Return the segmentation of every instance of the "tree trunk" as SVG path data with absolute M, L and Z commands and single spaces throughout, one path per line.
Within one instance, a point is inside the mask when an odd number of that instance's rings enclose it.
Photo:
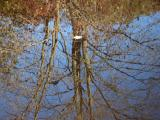
M 82 41 L 82 45 L 83 59 L 85 66 L 86 72 L 86 76 L 87 90 L 88 101 L 89 111 L 89 120 L 93 120 L 92 107 L 92 96 L 90 87 L 91 75 L 92 70 L 91 69 L 90 59 L 88 55 L 88 51 L 87 48 L 88 44 L 87 39 L 87 35 L 85 34 Z
M 83 115 L 82 110 L 83 101 L 82 94 L 82 89 L 80 76 L 80 72 L 81 60 L 80 61 L 81 57 L 81 50 L 80 52 L 81 46 L 81 42 L 77 41 L 78 40 L 73 40 L 72 47 L 72 70 L 74 83 L 75 91 L 75 98 L 76 104 L 77 116 L 77 120 L 82 120 L 82 113 Z M 74 22 L 76 21 L 72 22 L 74 34 L 75 36 L 77 32 L 78 33 L 80 27 L 78 23 L 78 21 Z
M 80 74 L 81 58 L 81 41 L 74 39 L 73 38 L 72 47 L 72 73 L 74 84 L 74 91 L 75 103 L 77 116 L 76 117 L 77 120 L 83 120 L 83 108 L 82 110 L 83 105 L 83 101 L 82 88 L 82 82 L 80 78 Z M 79 35 L 81 35 L 82 28 L 81 19 L 77 18 L 78 19 L 73 19 L 77 17 L 76 14 L 74 14 L 72 9 L 70 5 L 68 8 L 70 13 L 72 26 L 73 28 L 73 34 L 74 36 Z

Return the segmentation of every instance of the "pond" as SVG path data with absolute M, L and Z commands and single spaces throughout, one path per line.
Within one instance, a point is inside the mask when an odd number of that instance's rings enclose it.
M 125 0 L 83 0 L 79 1 L 59 0 L 32 0 L 28 1 L 24 0 L 4 0 L 0 5 L 0 75 L 0 119 L 7 120 L 15 119 L 20 120 L 26 119 L 29 120 L 43 120 L 107 120 L 159 120 L 160 104 L 160 51 L 160 2 L 157 0 L 143 1 L 139 0 L 135 1 Z M 79 35 L 79 39 L 74 37 Z

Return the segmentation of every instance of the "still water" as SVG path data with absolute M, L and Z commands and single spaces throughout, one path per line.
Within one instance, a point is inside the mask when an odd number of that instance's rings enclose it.
M 92 102 L 91 106 L 92 112 L 92 119 L 101 120 L 112 120 L 116 119 L 125 120 L 131 119 L 142 120 L 160 120 L 159 116 L 160 108 L 160 58 L 160 22 L 159 1 L 144 1 L 130 2 L 129 0 L 107 1 L 102 0 L 101 3 L 87 1 L 83 6 L 78 2 L 67 4 L 60 2 L 59 13 L 59 29 L 57 35 L 57 39 L 54 39 L 53 34 L 56 27 L 56 13 L 50 11 L 55 11 L 53 1 L 45 3 L 35 1 L 25 2 L 26 6 L 19 2 L 9 0 L 1 2 L 0 19 L 0 119 L 5 120 L 22 118 L 31 120 L 35 118 L 36 107 L 44 88 L 44 92 L 38 113 L 38 119 L 52 120 L 77 119 L 78 113 L 76 107 L 76 98 L 79 94 L 76 91 L 73 62 L 79 60 L 80 69 L 78 70 L 82 93 L 82 107 L 83 119 L 88 120 L 91 116 L 89 113 L 89 99 L 87 82 L 86 61 L 83 51 L 82 45 L 80 45 L 80 54 L 73 58 L 73 50 L 75 49 L 73 35 L 81 35 L 82 39 L 78 41 L 78 44 L 82 44 L 83 38 L 87 37 L 87 52 L 89 61 L 89 65 L 91 69 L 91 81 L 89 85 L 90 89 Z M 56 40 L 57 42 L 54 59 L 50 61 L 52 54 L 52 50 Z M 42 90 L 38 82 L 42 77 Z M 38 95 L 34 97 L 36 89 Z M 51 66 L 49 69 L 50 63 L 54 63 Z M 30 104 L 30 108 L 26 107 Z M 48 4 L 48 9 L 45 8 Z M 81 27 L 77 30 L 80 25 Z

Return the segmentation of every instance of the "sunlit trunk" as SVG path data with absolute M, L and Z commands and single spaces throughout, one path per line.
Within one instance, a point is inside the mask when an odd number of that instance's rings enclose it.
M 45 42 L 42 43 L 41 58 L 41 62 L 39 74 L 37 85 L 37 87 L 35 89 L 32 99 L 28 104 L 25 110 L 24 111 L 17 119 L 25 119 L 29 113 L 30 112 L 32 111 L 33 105 L 36 101 L 36 99 L 40 93 L 39 93 L 42 86 L 43 82 L 45 78 L 44 79 L 45 75 L 44 77 L 45 73 L 45 50 L 46 46 Z M 49 19 L 51 18 L 47 17 L 45 21 L 45 36 L 43 41 L 48 41 L 49 37 L 49 28 L 48 23 L 49 25 Z
M 83 107 L 82 109 L 83 105 L 82 86 L 82 82 L 80 78 L 80 74 L 81 60 L 81 41 L 79 41 L 75 39 L 73 39 L 72 46 L 72 73 L 74 84 L 74 94 L 76 110 L 77 115 L 76 118 L 78 120 L 82 120 L 83 118 Z M 69 9 L 71 17 L 71 21 L 73 29 L 73 34 L 74 36 L 82 34 L 81 33 L 82 27 L 81 20 L 79 19 L 73 19 L 75 16 L 73 12 L 71 7 L 69 7 Z
M 92 70 L 91 72 L 91 66 L 90 59 L 88 55 L 88 51 L 87 48 L 88 44 L 87 39 L 87 35 L 85 34 L 82 41 L 82 47 L 83 57 L 84 61 L 83 59 L 85 66 L 86 72 L 86 76 L 87 90 L 88 101 L 89 111 L 89 119 L 92 120 L 93 120 L 92 107 L 92 97 L 90 85 L 91 79 L 91 74 Z
M 49 64 L 47 66 L 46 78 L 45 76 L 46 79 L 45 82 L 44 82 L 42 87 L 41 94 L 42 95 L 38 96 L 38 101 L 35 107 L 34 120 L 37 120 L 38 118 L 38 112 L 40 111 L 41 105 L 42 100 L 46 92 L 47 87 L 51 77 L 51 74 L 53 70 L 53 63 L 55 55 L 55 53 L 57 45 L 58 38 L 59 24 L 60 20 L 59 22 L 59 6 L 60 2 L 58 1 L 57 0 L 56 7 L 56 14 L 54 20 L 55 20 L 54 24 L 55 22 L 54 31 L 52 33 L 52 47 L 50 56 L 49 60 Z

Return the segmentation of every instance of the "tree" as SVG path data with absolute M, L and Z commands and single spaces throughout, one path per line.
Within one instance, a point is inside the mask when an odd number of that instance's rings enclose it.
M 5 52 L 10 48 L 6 42 L 7 36 L 12 33 L 19 37 L 15 39 L 9 36 L 9 41 L 16 41 L 19 45 L 13 43 L 10 50 L 17 49 L 14 56 L 11 51 L 6 54 L 2 54 L 4 59 L 0 61 L 1 64 L 8 64 L 8 61 L 17 61 L 11 65 L 10 70 L 17 70 L 12 73 L 17 73 L 19 77 L 8 79 L 14 82 L 18 79 L 16 83 L 22 85 L 15 88 L 11 93 L 17 90 L 16 94 L 21 97 L 17 105 L 17 113 L 12 112 L 13 118 L 20 119 L 75 119 L 79 120 L 86 119 L 123 119 L 152 119 L 153 117 L 142 112 L 142 110 L 148 107 L 145 103 L 155 101 L 160 97 L 154 96 L 159 84 L 159 62 L 157 62 L 159 58 L 159 40 L 156 35 L 151 37 L 148 34 L 147 30 L 151 30 L 154 26 L 158 24 L 158 21 L 153 22 L 147 26 L 141 31 L 133 26 L 131 27 L 133 20 L 143 19 L 140 15 L 148 15 L 153 12 L 159 10 L 159 1 L 147 1 L 111 0 L 88 0 L 72 1 L 68 0 L 64 1 L 52 0 L 41 1 L 37 0 L 26 1 L 22 0 L 13 0 L 11 1 L 3 1 L 1 5 L 3 9 L 0 10 L 1 15 L 6 19 L 9 17 L 9 21 L 13 21 L 13 29 L 11 33 L 7 26 L 7 32 L 1 31 L 2 35 L 0 44 Z M 72 26 L 72 38 L 68 32 Z M 82 39 L 74 39 L 74 36 L 82 36 Z M 40 35 L 36 37 L 35 33 Z M 152 95 L 155 97 L 151 100 Z M 27 65 L 27 57 L 29 61 Z M 21 103 L 25 100 L 25 104 Z M 6 20 L 4 25 L 7 25 Z M 39 27 L 42 30 L 38 31 Z M 23 60 L 23 53 L 25 57 Z M 23 63 L 22 66 L 18 64 Z M 5 91 L 11 91 L 10 89 Z

